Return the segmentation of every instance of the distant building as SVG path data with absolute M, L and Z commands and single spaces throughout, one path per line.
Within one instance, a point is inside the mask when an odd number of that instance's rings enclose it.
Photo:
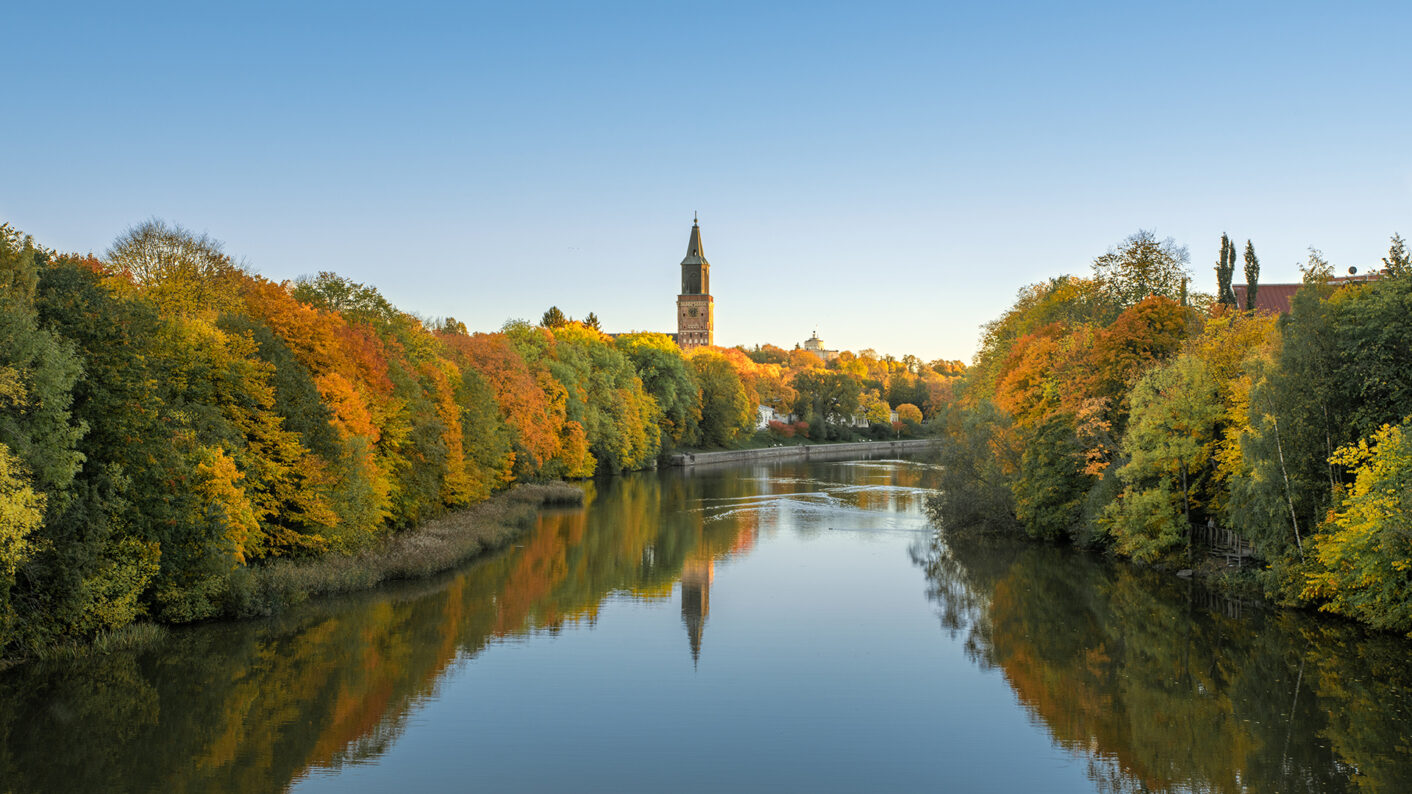
M 1293 298 L 1303 283 L 1281 283 L 1277 284 L 1257 283 L 1255 311 L 1260 313 L 1283 314 L 1290 314 Z M 1355 274 L 1330 279 L 1329 283 L 1337 287 L 1378 280 L 1383 276 L 1379 270 L 1360 275 Z M 1235 295 L 1237 307 L 1242 309 L 1246 306 L 1247 284 L 1235 284 L 1231 286 Z
M 709 276 L 710 266 L 703 253 L 698 221 L 694 218 L 686 256 L 681 263 L 681 292 L 677 298 L 677 311 L 678 329 L 675 339 L 680 348 L 685 351 L 702 346 L 714 345 L 714 300 L 709 291 Z
M 757 406 L 757 416 L 756 429 L 761 430 L 766 429 L 771 421 L 775 421 L 785 424 L 791 424 L 798 421 L 798 417 L 792 413 L 779 413 L 773 406 L 762 404 Z
M 803 343 L 803 349 L 814 354 L 822 360 L 826 362 L 835 359 L 840 351 L 824 349 L 824 344 L 815 331 L 808 340 Z

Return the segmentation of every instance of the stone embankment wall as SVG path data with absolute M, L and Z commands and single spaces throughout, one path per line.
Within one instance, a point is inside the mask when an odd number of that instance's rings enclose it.
M 923 452 L 938 444 L 938 439 L 911 439 L 905 440 L 809 445 L 786 445 L 754 449 L 672 454 L 665 460 L 668 466 L 686 467 L 724 463 L 786 461 L 805 460 L 842 460 L 875 456 Z

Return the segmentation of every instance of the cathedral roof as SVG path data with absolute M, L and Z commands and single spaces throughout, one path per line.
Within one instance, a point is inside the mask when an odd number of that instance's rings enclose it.
M 701 241 L 699 227 L 695 218 L 690 235 L 686 257 L 681 262 L 682 265 L 709 265 L 709 262 L 705 259 Z

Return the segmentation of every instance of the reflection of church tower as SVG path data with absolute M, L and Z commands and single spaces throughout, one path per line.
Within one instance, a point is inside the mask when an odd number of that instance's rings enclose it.
M 708 558 L 704 560 L 687 561 L 684 566 L 681 578 L 681 605 L 683 621 L 687 628 L 693 662 L 699 661 L 702 634 L 705 622 L 709 612 L 709 590 L 714 577 L 714 561 Z
M 677 299 L 678 328 L 677 343 L 683 351 L 702 346 L 714 345 L 714 300 L 710 293 L 709 276 L 710 265 L 703 255 L 699 226 L 694 221 L 689 240 L 687 254 L 681 263 L 682 273 L 681 293 Z

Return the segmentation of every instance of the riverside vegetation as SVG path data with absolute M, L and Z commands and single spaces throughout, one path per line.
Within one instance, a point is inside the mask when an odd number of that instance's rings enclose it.
M 1289 314 L 1278 317 L 1238 305 L 1231 283 L 1237 247 L 1223 236 L 1216 296 L 1188 295 L 1187 250 L 1142 231 L 1095 261 L 1090 275 L 1061 277 L 1023 289 L 1013 307 L 986 327 L 982 346 L 954 402 L 942 409 L 944 485 L 928 509 L 944 533 L 1004 533 L 1107 549 L 1141 563 L 1182 568 L 1217 568 L 1195 544 L 1198 526 L 1230 531 L 1253 546 L 1258 566 L 1247 582 L 1280 603 L 1321 608 L 1385 630 L 1412 632 L 1412 310 L 1412 261 L 1396 235 L 1376 279 L 1338 282 L 1320 252 L 1312 249 Z M 1258 289 L 1259 260 L 1247 242 L 1244 265 L 1252 297 Z
M 0 226 L 0 657 L 15 658 L 96 638 L 112 645 L 138 620 L 173 623 L 268 612 L 299 598 L 443 568 L 498 542 L 522 520 L 507 516 L 446 517 L 515 484 L 650 468 L 662 452 L 679 448 L 721 448 L 795 437 L 823 440 L 913 435 L 949 401 L 959 363 L 845 353 L 828 362 L 802 350 L 700 348 L 685 354 L 662 333 L 603 334 L 594 315 L 575 323 L 553 308 L 538 325 L 514 320 L 495 333 L 471 333 L 456 319 L 425 320 L 395 309 L 376 289 L 327 273 L 278 284 L 246 271 L 211 239 L 153 220 L 124 233 L 102 258 L 49 251 L 7 225 Z M 756 435 L 757 403 L 797 417 Z M 529 500 L 566 497 L 542 490 L 510 498 L 512 513 Z M 477 524 L 488 535 L 457 529 L 457 522 Z

